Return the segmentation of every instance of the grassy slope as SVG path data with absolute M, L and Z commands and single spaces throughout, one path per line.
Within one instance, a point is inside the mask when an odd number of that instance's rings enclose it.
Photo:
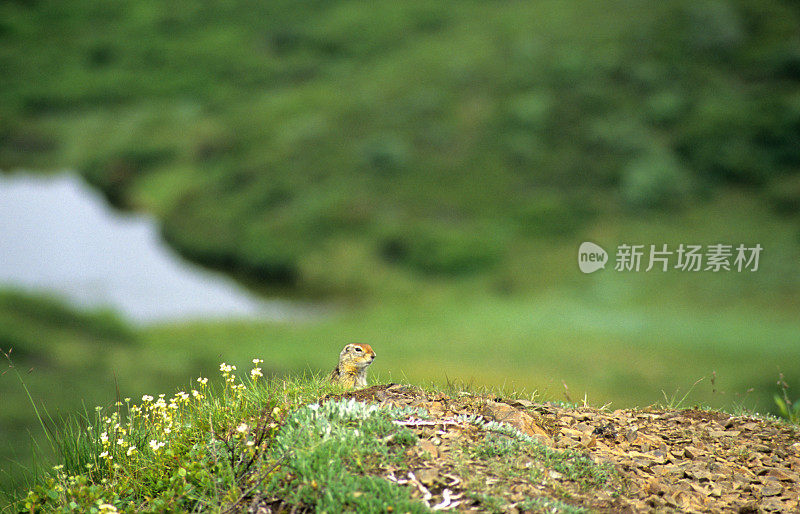
M 525 511 L 570 513 L 670 506 L 679 509 L 737 509 L 757 501 L 774 503 L 778 510 L 796 508 L 798 485 L 789 454 L 797 435 L 796 427 L 754 417 L 732 417 L 718 412 L 694 410 L 605 410 L 537 403 L 502 394 L 481 395 L 459 387 L 424 391 L 409 385 L 380 385 L 346 393 L 319 377 L 264 380 L 258 360 L 251 369 L 222 365 L 223 384 L 200 380 L 191 391 L 143 397 L 142 402 L 121 402 L 62 432 L 60 464 L 43 472 L 19 506 L 25 510 L 48 512 L 63 509 L 106 512 L 177 511 L 247 511 L 256 507 L 281 510 L 300 509 L 333 512 L 428 512 L 430 506 L 455 500 L 484 512 L 505 512 L 515 507 Z M 766 467 L 785 481 L 756 478 Z
M 308 408 L 325 394 L 342 393 L 340 389 L 318 379 L 263 380 L 255 376 L 240 381 L 232 369 L 223 365 L 224 386 L 199 384 L 190 394 L 160 395 L 98 411 L 83 427 L 64 431 L 64 456 L 55 468 L 44 472 L 20 505 L 27 510 L 52 511 L 66 506 L 81 510 L 111 508 L 126 512 L 212 510 L 242 508 L 254 500 L 284 507 L 303 506 L 322 511 L 375 511 L 428 512 L 409 487 L 401 487 L 382 476 L 392 468 L 404 477 L 419 438 L 416 431 L 394 424 L 393 420 L 429 418 L 425 410 L 369 407 L 342 399 Z M 473 465 L 491 466 L 486 477 L 541 482 L 549 470 L 558 470 L 575 483 L 570 492 L 620 487 L 610 464 L 598 464 L 578 452 L 550 449 L 511 426 L 488 425 L 473 415 L 487 400 L 474 397 L 462 414 L 473 414 L 472 421 L 462 421 L 469 435 L 456 442 L 455 462 L 470 496 L 489 510 L 506 502 L 485 493 L 467 470 Z M 531 506 L 570 508 L 543 492 L 530 499 Z M 557 489 L 558 496 L 569 498 L 566 487 Z

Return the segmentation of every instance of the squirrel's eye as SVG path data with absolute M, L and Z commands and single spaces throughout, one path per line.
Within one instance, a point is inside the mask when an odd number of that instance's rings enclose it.
M 361 347 L 356 346 L 355 348 L 354 346 L 355 351 L 361 353 L 363 351 Z

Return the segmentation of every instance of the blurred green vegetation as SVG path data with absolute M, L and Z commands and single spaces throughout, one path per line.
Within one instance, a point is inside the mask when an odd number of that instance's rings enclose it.
M 9 349 L 35 401 L 45 403 L 52 416 L 142 393 L 169 392 L 225 360 L 243 364 L 258 355 L 273 372 L 329 369 L 343 342 L 369 341 L 380 355 L 373 368 L 384 380 L 455 380 L 540 390 L 547 399 L 562 398 L 562 379 L 574 398 L 618 407 L 653 404 L 707 376 L 686 400 L 716 407 L 773 410 L 779 372 L 797 388 L 800 332 L 800 6 L 781 0 L 636 3 L 628 1 L 442 2 L 263 1 L 206 2 L 14 0 L 0 3 L 0 169 L 76 169 L 119 207 L 150 212 L 160 220 L 165 239 L 185 257 L 235 275 L 250 287 L 339 301 L 330 316 L 300 324 L 229 322 L 130 327 L 110 313 L 80 314 L 48 299 L 12 293 L 0 294 L 0 349 Z M 582 276 L 575 263 L 578 245 L 588 239 L 612 252 L 616 244 L 761 244 L 764 250 L 757 273 L 622 273 L 610 269 Z M 0 425 L 13 451 L 25 456 L 36 422 L 25 391 L 13 372 L 2 375 Z
M 634 2 L 408 2 L 241 1 L 225 3 L 134 1 L 111 2 L 38 0 L 0 4 L 0 169 L 69 167 L 80 171 L 117 205 L 156 213 L 168 241 L 190 259 L 240 274 L 251 282 L 302 290 L 307 294 L 343 293 L 361 295 L 385 289 L 367 274 L 330 272 L 330 268 L 392 267 L 414 275 L 458 276 L 502 268 L 529 258 L 514 252 L 516 240 L 570 236 L 599 216 L 619 215 L 619 210 L 678 209 L 729 186 L 745 187 L 784 215 L 798 216 L 800 153 L 800 9 L 781 0 L 638 3 Z

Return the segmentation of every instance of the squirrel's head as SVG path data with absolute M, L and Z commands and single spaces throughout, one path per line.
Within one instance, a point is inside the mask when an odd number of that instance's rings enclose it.
M 370 345 L 362 343 L 350 343 L 344 347 L 340 354 L 340 362 L 345 362 L 360 367 L 366 367 L 375 359 L 376 355 Z

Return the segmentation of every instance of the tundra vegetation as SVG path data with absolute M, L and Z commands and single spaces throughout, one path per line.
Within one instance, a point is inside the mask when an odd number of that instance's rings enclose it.
M 545 399 L 583 398 L 595 406 L 642 407 L 659 402 L 797 417 L 800 376 L 787 364 L 800 361 L 800 229 L 800 10 L 782 0 L 638 3 L 558 2 L 314 2 L 241 0 L 231 3 L 132 1 L 18 1 L 0 2 L 0 171 L 75 169 L 116 207 L 153 214 L 172 248 L 196 263 L 223 270 L 259 292 L 319 301 L 327 314 L 299 324 L 229 320 L 133 326 L 112 312 L 80 312 L 51 298 L 8 290 L 0 294 L 0 347 L 14 365 L 0 377 L 3 482 L 15 482 L 34 452 L 46 460 L 53 450 L 46 438 L 73 412 L 111 405 L 209 375 L 222 360 L 242 367 L 257 355 L 267 376 L 327 370 L 345 341 L 369 341 L 382 357 L 372 366 L 382 380 L 445 384 L 448 379 L 538 392 Z M 762 245 L 758 271 L 614 271 L 612 263 L 618 244 L 677 245 Z M 607 267 L 587 276 L 577 270 L 577 247 L 588 240 L 609 252 Z

